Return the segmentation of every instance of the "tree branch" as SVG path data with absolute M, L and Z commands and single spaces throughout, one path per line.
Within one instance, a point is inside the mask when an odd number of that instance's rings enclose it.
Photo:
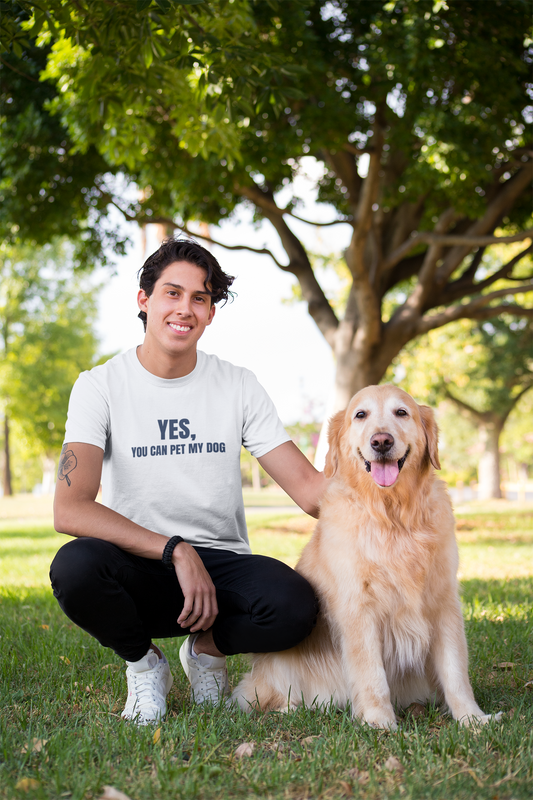
M 11 65 L 6 61 L 0 57 L 0 62 L 5 66 L 17 74 L 28 79 L 29 80 L 36 83 L 40 83 L 40 81 L 29 75 L 17 69 Z
M 308 305 L 308 311 L 328 343 L 333 349 L 335 333 L 339 324 L 337 317 L 317 280 L 306 252 L 300 241 L 289 227 L 279 209 L 276 205 L 272 194 L 268 194 L 255 187 L 241 187 L 241 193 L 255 204 L 274 227 L 289 258 L 289 264 L 282 269 L 295 275 L 300 285 L 303 297 Z
M 481 237 L 493 231 L 504 213 L 508 212 L 513 205 L 515 201 L 531 182 L 533 175 L 533 163 L 527 163 L 521 168 L 508 180 L 504 184 L 500 184 L 496 196 L 488 205 L 482 218 L 472 224 L 466 236 Z M 464 242 L 459 246 L 453 246 L 445 257 L 444 262 L 436 274 L 436 287 L 444 287 L 450 277 L 466 255 L 471 247 Z M 533 231 L 525 231 L 525 238 L 533 238 Z M 481 244 L 488 244 L 482 240 Z
M 353 217 L 349 216 L 344 218 L 327 222 L 318 222 L 307 220 L 301 217 L 286 209 L 282 213 L 288 215 L 297 220 L 310 225 L 317 227 L 326 227 L 341 224 L 348 224 L 353 225 Z
M 471 247 L 474 246 L 481 246 L 485 247 L 492 244 L 504 244 L 521 241 L 528 238 L 533 238 L 533 229 L 528 229 L 520 233 L 510 236 L 486 236 L 464 235 L 440 235 L 430 232 L 417 234 L 405 242 L 389 255 L 385 263 L 384 268 L 386 270 L 393 268 L 404 256 L 421 243 L 438 244 L 449 246 L 458 245 Z
M 511 412 L 519 401 L 533 386 L 533 378 L 530 383 L 525 386 L 515 397 L 510 398 L 511 404 L 503 415 L 503 423 L 505 423 L 507 419 Z
M 417 335 L 443 326 L 450 322 L 465 318 L 476 319 L 488 319 L 506 312 L 524 316 L 533 316 L 533 308 L 522 307 L 516 304 L 503 304 L 499 306 L 493 306 L 486 308 L 487 304 L 496 298 L 503 297 L 533 290 L 533 282 L 519 287 L 512 287 L 493 292 L 482 296 L 468 303 L 453 306 L 440 313 L 424 317 L 420 320 L 415 329 Z
M 349 204 L 353 210 L 352 217 L 352 223 L 355 218 L 355 213 L 362 184 L 362 180 L 357 171 L 357 163 L 350 153 L 344 150 L 334 152 L 326 149 L 324 149 L 319 155 L 328 165 L 331 170 L 335 173 L 347 191 L 345 197 Z
M 188 235 L 194 238 L 199 238 L 210 243 L 221 247 L 228 250 L 244 250 L 263 255 L 268 255 L 280 269 L 287 271 L 291 271 L 288 265 L 281 264 L 270 250 L 266 248 L 256 248 L 245 245 L 229 245 L 197 232 L 190 231 L 186 226 L 180 225 L 174 222 L 170 222 L 162 218 L 152 219 L 152 222 L 171 225 L 175 228 L 181 230 Z
M 395 313 L 391 321 L 392 326 L 401 325 L 408 320 L 412 322 L 421 315 L 433 288 L 433 281 L 439 259 L 442 253 L 443 246 L 435 242 L 427 250 L 418 275 L 418 282 L 411 294 L 404 303 Z M 437 239 L 450 227 L 456 218 L 456 213 L 453 208 L 449 208 L 441 214 L 435 226 L 434 235 Z
M 373 151 L 372 147 L 363 148 L 359 148 L 356 146 L 346 141 L 342 146 L 345 151 L 354 155 L 359 156 L 365 154 L 369 154 Z
M 316 222 L 305 219 L 293 213 L 290 209 L 278 207 L 275 201 L 270 201 L 267 195 L 262 192 L 260 188 L 256 186 L 256 189 L 263 194 L 263 198 L 261 202 L 261 208 L 268 209 L 273 213 L 281 216 L 288 215 L 301 222 L 317 227 L 324 227 L 347 223 L 352 225 L 352 217 L 347 217 L 327 222 Z M 244 187 L 237 185 L 235 187 L 238 193 L 250 200 L 256 205 L 259 205 L 256 199 L 255 190 L 248 187 Z
M 372 225 L 373 214 L 372 207 L 377 198 L 380 180 L 381 159 L 384 137 L 383 109 L 377 109 L 373 126 L 373 149 L 370 157 L 368 174 L 363 182 L 356 214 L 354 230 L 351 241 L 345 253 L 346 262 L 353 276 L 353 290 L 357 304 L 358 328 L 357 335 L 360 345 L 364 340 L 364 348 L 369 352 L 379 339 L 381 330 L 380 304 L 372 285 L 365 263 L 365 249 L 368 235 Z
M 532 276 L 514 277 L 509 277 L 508 273 L 511 272 L 515 265 L 530 252 L 533 252 L 533 244 L 531 244 L 499 269 L 499 270 L 476 284 L 471 281 L 465 281 L 461 278 L 450 285 L 442 296 L 442 301 L 444 304 L 455 301 L 472 294 L 477 293 L 501 279 L 518 282 L 527 280 Z
M 180 230 L 192 237 L 198 238 L 228 250 L 245 250 L 259 254 L 270 256 L 277 266 L 284 271 L 291 271 L 288 266 L 284 265 L 279 262 L 271 251 L 266 248 L 256 248 L 245 245 L 229 245 L 197 232 L 190 231 L 186 226 L 180 225 L 170 218 L 132 215 L 124 209 L 109 195 L 107 200 L 120 211 L 128 221 L 138 223 L 140 226 L 148 224 L 159 224 Z
M 480 421 L 485 422 L 490 421 L 491 416 L 491 412 L 481 412 L 474 408 L 474 407 L 453 395 L 447 387 L 444 387 L 444 396 L 458 406 L 464 414 L 466 416 L 476 423 Z

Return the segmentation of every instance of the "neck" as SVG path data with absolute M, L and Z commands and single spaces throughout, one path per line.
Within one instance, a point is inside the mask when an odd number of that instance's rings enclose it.
M 190 374 L 196 366 L 197 360 L 197 352 L 195 348 L 192 352 L 183 353 L 178 355 L 162 352 L 151 347 L 150 342 L 145 339 L 142 345 L 137 347 L 137 357 L 142 366 L 150 373 L 160 378 L 169 379 L 181 378 Z

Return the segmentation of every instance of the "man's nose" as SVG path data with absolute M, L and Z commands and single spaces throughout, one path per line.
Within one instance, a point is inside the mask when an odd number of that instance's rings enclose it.
M 183 316 L 187 316 L 191 315 L 191 299 L 184 296 L 182 296 L 179 301 L 176 308 L 175 307 L 176 312 Z

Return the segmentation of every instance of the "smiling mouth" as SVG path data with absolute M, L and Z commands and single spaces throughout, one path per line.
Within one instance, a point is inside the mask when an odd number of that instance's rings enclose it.
M 360 450 L 358 452 L 364 462 L 366 471 L 371 475 L 376 484 L 382 487 L 390 487 L 395 483 L 401 471 L 410 452 L 410 445 L 402 458 L 396 461 L 391 461 L 383 460 L 371 462 L 365 459 Z
M 179 325 L 175 323 L 168 323 L 170 327 L 174 330 L 178 332 L 187 332 L 191 330 L 193 326 L 187 325 Z

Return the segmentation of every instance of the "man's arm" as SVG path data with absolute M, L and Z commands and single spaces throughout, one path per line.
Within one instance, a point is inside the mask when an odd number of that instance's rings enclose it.
M 318 472 L 292 441 L 277 447 L 258 459 L 259 462 L 264 469 L 305 512 L 317 519 L 319 511 L 319 501 L 326 487 L 327 482 L 322 472 Z
M 100 484 L 104 451 L 96 446 L 83 443 L 64 444 L 61 454 L 54 503 L 54 526 L 57 531 L 79 537 L 88 537 L 107 541 L 132 554 L 159 561 L 169 538 L 138 525 L 115 511 L 97 502 L 96 498 Z M 196 551 L 187 542 L 182 542 L 174 549 L 173 562 L 185 600 L 183 609 L 178 619 L 178 623 L 194 632 L 206 630 L 212 626 L 218 612 L 215 589 L 210 577 Z

